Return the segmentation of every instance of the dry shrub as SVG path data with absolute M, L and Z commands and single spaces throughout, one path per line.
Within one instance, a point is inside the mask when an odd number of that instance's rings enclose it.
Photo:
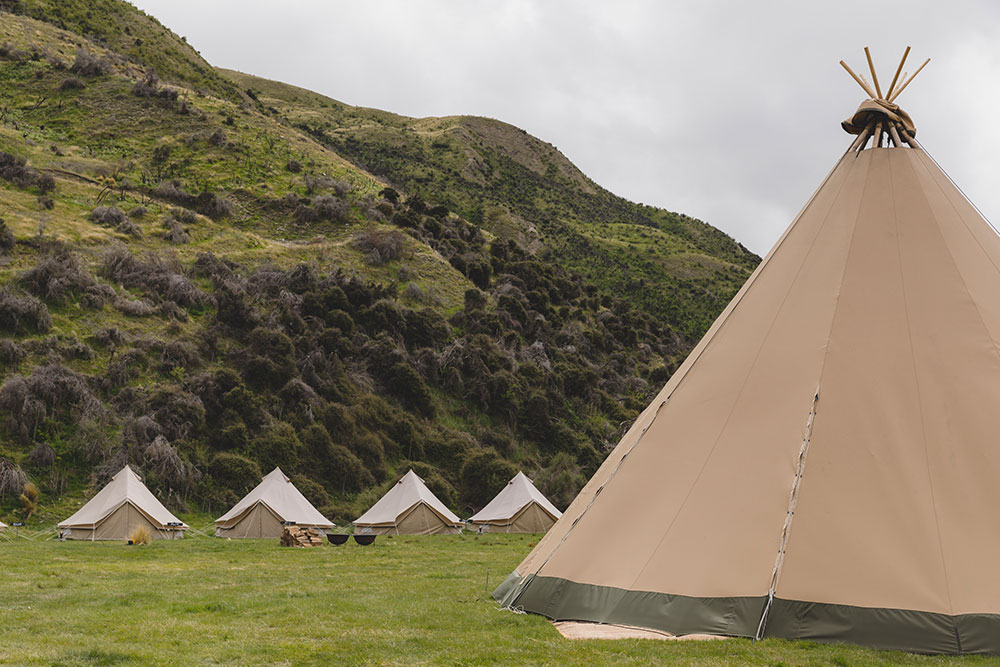
M 142 546 L 151 544 L 152 538 L 151 532 L 148 526 L 144 525 L 140 525 L 133 530 L 129 537 L 129 542 L 134 545 Z
M 0 341 L 0 366 L 17 368 L 26 356 L 24 348 L 12 339 L 3 337 Z
M 16 239 L 4 220 L 0 217 L 0 254 L 5 254 L 12 250 L 16 242 Z
M 109 298 L 109 288 L 97 284 L 93 277 L 83 265 L 77 256 L 62 245 L 55 245 L 48 249 L 47 254 L 37 260 L 34 267 L 18 275 L 18 282 L 36 296 L 52 301 L 65 302 L 74 294 L 87 296 L 87 305 L 100 306 Z
M 55 449 L 49 444 L 40 442 L 36 444 L 28 455 L 28 462 L 32 467 L 46 469 L 51 467 L 55 463 L 57 456 Z
M 112 68 L 112 62 L 106 57 L 98 57 L 92 53 L 84 49 L 77 50 L 76 58 L 70 69 L 73 73 L 81 76 L 88 77 L 103 75 L 110 73 Z
M 14 333 L 25 333 L 32 332 L 45 333 L 52 327 L 52 321 L 49 312 L 44 303 L 29 295 L 17 294 L 6 285 L 0 291 L 0 330 L 4 330 Z
M 92 220 L 102 225 L 132 236 L 140 237 L 142 233 L 140 227 L 130 219 L 128 215 L 122 210 L 115 206 L 110 206 L 102 205 L 93 209 L 90 216 Z
M 48 192 L 55 188 L 55 179 L 49 174 L 43 174 L 28 166 L 26 159 L 9 153 L 0 151 L 0 178 L 13 183 L 18 187 L 24 189 L 34 186 L 38 187 L 41 194 Z
M 76 77 L 68 77 L 61 82 L 59 86 L 59 91 L 64 92 L 74 90 L 78 90 L 86 88 L 86 85 L 83 81 Z
M 368 263 L 376 266 L 400 259 L 403 254 L 405 236 L 396 230 L 387 231 L 383 230 L 370 229 L 359 232 L 354 238 L 352 242 L 353 247 L 365 254 Z
M 115 302 L 115 307 L 119 312 L 132 317 L 148 317 L 154 314 L 157 310 L 149 302 L 139 299 L 134 300 L 124 299 L 120 299 Z
M 180 92 L 175 88 L 159 85 L 159 79 L 157 73 L 150 67 L 145 73 L 143 79 L 136 82 L 133 87 L 132 91 L 135 96 L 150 98 L 155 97 L 170 101 L 177 101 Z
M 149 473 L 154 476 L 169 489 L 177 491 L 182 491 L 188 488 L 190 484 L 197 481 L 201 476 L 197 469 L 180 457 L 175 447 L 163 436 L 159 435 L 146 447 L 144 451 Z
M 21 505 L 20 514 L 25 519 L 31 518 L 37 508 L 39 493 L 37 486 L 30 482 L 28 482 L 23 485 L 22 491 L 19 496 L 19 501 Z
M 210 296 L 197 287 L 175 268 L 170 266 L 159 256 L 149 253 L 142 260 L 133 255 L 121 244 L 116 244 L 107 250 L 102 257 L 102 273 L 107 277 L 118 281 L 126 287 L 142 289 L 160 301 L 172 301 L 184 307 L 199 307 L 207 305 L 211 302 Z
M 163 223 L 164 230 L 160 235 L 169 242 L 176 245 L 184 244 L 189 242 L 190 238 L 189 234 L 180 221 L 172 217 L 167 217 Z
M 19 496 L 27 483 L 27 476 L 21 468 L 6 458 L 0 458 L 0 498 L 15 497 Z

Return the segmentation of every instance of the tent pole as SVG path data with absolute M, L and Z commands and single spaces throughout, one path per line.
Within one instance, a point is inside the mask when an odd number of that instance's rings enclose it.
M 910 144 L 911 147 L 923 150 L 922 146 L 919 144 L 915 138 L 904 130 L 904 135 L 908 144 Z
M 876 98 L 876 94 L 872 91 L 870 87 L 866 85 L 858 75 L 854 73 L 852 69 L 841 59 L 840 64 L 864 90 L 871 98 Z
M 888 126 L 890 135 L 891 135 L 894 145 L 898 147 L 902 145 L 900 136 L 897 131 L 895 124 L 890 123 Z
M 851 151 L 858 151 L 862 150 L 872 131 L 872 126 L 870 123 L 858 136 L 849 149 Z
M 891 103 L 895 100 L 920 72 L 930 61 L 929 57 L 900 87 L 893 95 L 888 101 Z
M 884 99 L 881 90 L 870 52 L 869 47 L 865 46 L 864 49 L 870 71 L 872 75 L 875 88 L 879 99 Z
M 891 97 L 894 89 L 907 57 L 912 47 L 907 46 L 893 78 L 889 88 L 886 93 L 886 97 Z M 905 81 L 905 74 L 904 79 Z

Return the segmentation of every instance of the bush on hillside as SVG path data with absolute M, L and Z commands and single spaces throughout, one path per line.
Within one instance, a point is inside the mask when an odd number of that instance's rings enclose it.
M 42 333 L 48 332 L 52 325 L 51 317 L 44 303 L 29 295 L 19 294 L 14 291 L 8 286 L 4 286 L 0 291 L 0 329 L 15 334 L 21 334 L 33 332 Z
M 12 250 L 16 242 L 14 235 L 4 220 L 0 217 L 0 254 L 7 254 Z
M 398 260 L 403 256 L 404 242 L 404 236 L 400 232 L 393 230 L 388 231 L 375 229 L 367 229 L 356 234 L 352 241 L 352 245 L 366 256 L 366 261 L 373 266 L 378 266 L 389 262 Z
M 244 494 L 259 483 L 262 476 L 260 467 L 257 463 L 241 455 L 230 452 L 219 452 L 214 455 L 209 465 L 208 470 L 214 481 L 226 488 L 238 494 Z
M 502 458 L 494 449 L 484 449 L 479 453 L 472 455 L 463 465 L 461 471 L 462 500 L 472 508 L 479 509 L 486 505 L 495 495 L 501 491 L 518 471 L 516 466 Z
M 76 77 L 67 77 L 59 84 L 59 91 L 62 92 L 85 89 L 86 85 L 82 80 Z
M 89 51 L 81 49 L 76 52 L 76 57 L 73 64 L 69 69 L 75 74 L 86 77 L 91 77 L 109 74 L 112 69 L 112 63 L 110 59 L 106 57 L 99 57 Z

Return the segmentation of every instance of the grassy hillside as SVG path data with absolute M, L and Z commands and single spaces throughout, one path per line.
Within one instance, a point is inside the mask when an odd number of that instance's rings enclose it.
M 717 229 L 688 216 L 626 201 L 595 184 L 552 146 L 511 125 L 493 119 L 463 116 L 416 119 L 348 105 L 296 87 L 226 70 L 225 74 L 251 93 L 281 122 L 299 128 L 361 167 L 403 190 L 431 198 L 502 238 L 510 238 L 547 261 L 558 263 L 663 321 L 692 340 L 699 337 L 755 267 L 759 258 Z
M 275 541 L 229 541 L 201 538 L 130 548 L 118 544 L 15 541 L 0 544 L 0 596 L 4 601 L 4 632 L 0 634 L 0 661 L 26 665 L 150 665 L 236 664 L 246 665 L 413 664 L 523 664 L 870 665 L 959 665 L 992 664 L 989 658 L 922 656 L 808 642 L 730 640 L 673 642 L 652 640 L 566 641 L 544 617 L 500 611 L 485 591 L 518 563 L 532 543 L 532 537 L 499 535 L 425 538 L 378 538 L 371 547 L 346 546 L 283 550 Z
M 411 119 L 354 108 L 287 86 L 207 70 L 190 46 L 126 3 L 105 0 L 98 6 L 23 0 L 0 12 L 0 474 L 0 520 L 54 521 L 129 461 L 171 508 L 220 513 L 278 464 L 323 512 L 341 522 L 355 517 L 410 466 L 417 470 L 442 499 L 464 516 L 479 508 L 521 468 L 557 503 L 565 506 L 753 265 L 753 258 L 705 224 L 622 201 L 592 184 L 552 148 L 497 122 L 480 119 Z M 456 128 L 490 143 L 489 151 L 511 151 L 505 177 L 480 193 L 437 179 L 448 160 L 394 160 L 435 177 L 413 182 L 370 166 L 328 134 L 343 129 L 346 139 L 368 123 L 384 138 L 395 126 L 401 145 L 423 146 L 435 132 L 451 138 Z M 641 288 L 572 270 L 587 259 L 614 264 Z M 545 205 L 560 215 L 535 224 L 530 216 Z M 534 193 L 531 207 L 516 196 L 518 186 Z

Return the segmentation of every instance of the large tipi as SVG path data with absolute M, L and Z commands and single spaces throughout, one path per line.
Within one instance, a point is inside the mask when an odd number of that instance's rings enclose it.
M 675 633 L 841 641 L 928 653 L 1000 653 L 1000 445 L 1000 237 L 916 141 L 911 120 L 894 103 L 902 63 L 884 96 L 879 87 L 843 127 L 858 137 L 772 250 L 557 523 L 495 594 L 507 605 L 555 618 L 641 626 Z
M 146 527 L 154 539 L 181 539 L 188 526 L 166 509 L 152 494 L 133 470 L 127 464 L 110 482 L 76 513 L 58 525 L 60 539 L 99 540 L 127 540 L 139 527 Z
M 278 467 L 264 477 L 261 482 L 230 510 L 216 521 L 216 536 L 230 538 L 281 538 L 284 524 L 315 528 L 324 531 L 334 528 L 334 524 L 325 518 L 301 493 Z
M 535 486 L 530 479 L 519 471 L 489 504 L 467 520 L 472 528 L 484 532 L 521 533 L 545 533 L 562 514 Z
M 366 512 L 353 523 L 358 534 L 414 534 L 419 535 L 442 534 L 457 534 L 461 532 L 462 523 L 426 486 L 423 481 L 413 470 L 409 470 L 389 491 Z

